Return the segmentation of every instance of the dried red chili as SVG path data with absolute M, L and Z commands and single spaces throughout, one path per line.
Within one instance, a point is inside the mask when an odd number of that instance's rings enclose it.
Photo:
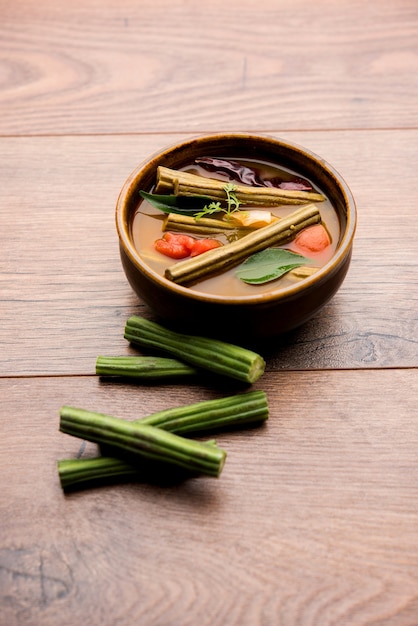
M 312 185 L 306 180 L 300 177 L 296 177 L 291 180 L 285 180 L 277 176 L 269 179 L 263 179 L 256 170 L 239 162 L 234 160 L 224 159 L 213 157 L 197 157 L 194 162 L 209 171 L 228 175 L 230 179 L 247 185 L 261 187 L 261 186 L 281 188 L 282 189 L 305 190 L 307 191 L 312 190 Z

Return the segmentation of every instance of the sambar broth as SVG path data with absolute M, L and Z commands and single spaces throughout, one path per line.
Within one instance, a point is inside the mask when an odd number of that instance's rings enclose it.
M 163 231 L 163 223 L 167 215 L 154 207 L 146 200 L 142 200 L 139 204 L 132 221 L 132 238 L 136 249 L 145 263 L 158 274 L 164 276 L 166 268 L 179 261 L 165 256 L 154 249 L 154 242 L 162 237 Z M 290 272 L 275 280 L 258 285 L 247 284 L 236 276 L 237 266 L 229 269 L 222 273 L 204 279 L 190 286 L 194 291 L 215 295 L 242 296 L 249 296 L 269 292 L 292 285 L 301 280 Z M 310 179 L 304 178 L 311 186 L 313 190 L 324 195 L 325 200 L 316 204 L 321 216 L 321 220 L 331 238 L 331 243 L 324 251 L 310 255 L 302 253 L 311 259 L 309 266 L 319 268 L 326 264 L 334 254 L 340 238 L 340 224 L 338 216 L 330 201 L 322 191 Z M 270 163 L 246 159 L 234 159 L 243 165 L 255 169 L 261 178 L 266 179 L 280 178 L 285 181 L 291 181 L 300 178 L 299 174 L 283 167 L 278 167 Z M 235 182 L 226 175 L 216 172 L 210 172 L 195 163 L 178 169 L 195 174 L 228 182 Z M 208 236 L 218 239 L 222 244 L 227 244 L 233 237 L 244 236 L 250 231 L 235 230 Z M 295 211 L 299 207 L 295 205 L 282 205 L 275 207 L 267 207 L 275 217 L 284 217 Z M 295 251 L 293 241 L 279 247 Z M 239 209 L 251 211 L 251 207 L 243 204 Z

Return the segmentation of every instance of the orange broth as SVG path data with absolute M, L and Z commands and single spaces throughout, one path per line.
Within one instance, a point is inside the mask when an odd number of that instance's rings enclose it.
M 143 199 L 139 204 L 132 222 L 132 234 L 134 245 L 144 262 L 157 273 L 163 276 L 166 268 L 178 262 L 154 250 L 154 242 L 163 236 L 162 228 L 166 214 L 155 208 Z M 259 285 L 248 285 L 235 276 L 238 265 L 218 275 L 207 278 L 191 286 L 192 290 L 215 295 L 241 296 L 256 295 L 292 285 L 299 280 L 290 272 L 276 280 Z M 301 253 L 311 259 L 310 267 L 321 267 L 327 263 L 335 253 L 340 237 L 340 224 L 338 216 L 330 201 L 312 181 L 304 177 L 312 185 L 313 191 L 321 193 L 326 197 L 325 201 L 316 204 L 320 212 L 322 222 L 331 238 L 331 244 L 322 252 L 313 254 L 303 253 L 295 248 L 292 241 L 280 247 Z M 233 159 L 244 165 L 254 168 L 265 178 L 279 177 L 289 181 L 300 178 L 297 173 L 282 167 L 277 167 L 271 164 L 247 159 Z M 180 169 L 191 173 L 228 182 L 234 182 L 228 176 L 214 172 L 210 172 L 195 164 Z M 297 210 L 302 205 L 282 205 L 277 207 L 266 207 L 274 216 L 283 217 Z M 216 238 L 224 244 L 228 243 L 228 238 L 232 233 L 221 233 L 213 235 L 191 235 L 200 238 Z M 251 210 L 251 206 L 241 205 L 240 210 Z M 221 212 L 214 217 L 223 217 Z

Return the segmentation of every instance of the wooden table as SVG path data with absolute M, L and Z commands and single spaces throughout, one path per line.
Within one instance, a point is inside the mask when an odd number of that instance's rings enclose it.
M 414 0 L 296 0 L 236 1 L 62 0 L 0 0 L 0 291 L 1 311 L 0 344 L 0 626 L 66 626 L 71 623 L 107 626 L 344 626 L 353 625 L 416 626 L 418 622 L 418 326 L 417 322 L 418 218 L 418 3 Z M 221 479 L 197 478 L 172 486 L 146 483 L 120 484 L 64 495 L 58 480 L 56 461 L 79 454 L 80 441 L 59 432 L 59 408 L 66 403 L 131 419 L 166 408 L 236 392 L 234 383 L 223 390 L 206 384 L 145 386 L 101 382 L 94 374 L 96 355 L 134 353 L 123 337 L 124 322 L 131 314 L 152 315 L 132 293 L 121 267 L 114 221 L 115 198 L 129 172 L 150 154 L 178 140 L 213 131 L 250 131 L 293 140 L 322 156 L 342 174 L 356 197 L 359 219 L 352 265 L 340 291 L 317 317 L 288 337 L 268 356 L 266 374 L 253 387 L 267 392 L 272 413 L 265 427 L 219 435 L 218 441 L 229 453 Z

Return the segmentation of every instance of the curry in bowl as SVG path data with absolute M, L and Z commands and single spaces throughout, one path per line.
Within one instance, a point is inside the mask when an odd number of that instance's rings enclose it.
M 304 323 L 323 307 L 339 288 L 349 268 L 356 223 L 356 208 L 351 192 L 339 174 L 322 159 L 306 149 L 286 141 L 263 136 L 233 133 L 203 136 L 174 145 L 154 155 L 135 169 L 124 184 L 117 202 L 116 219 L 123 268 L 133 289 L 162 321 L 189 332 L 198 331 L 238 340 L 266 339 L 283 333 Z M 227 323 L 232 318 L 241 321 L 240 326 Z

